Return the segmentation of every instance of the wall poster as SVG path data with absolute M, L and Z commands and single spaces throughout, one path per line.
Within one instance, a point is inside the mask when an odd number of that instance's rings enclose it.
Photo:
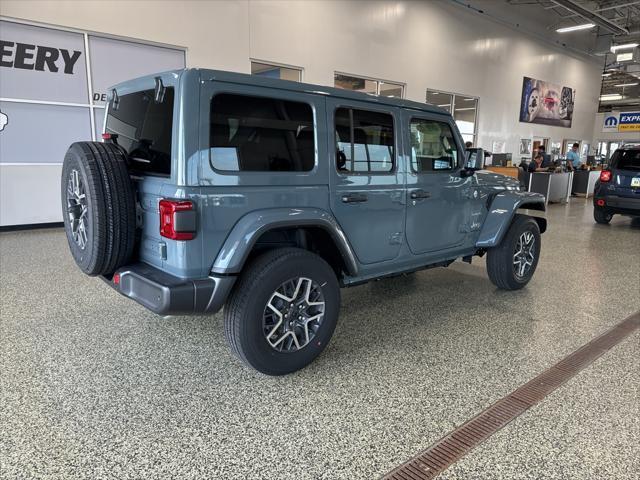
M 575 90 L 570 87 L 557 85 L 552 83 L 527 77 L 524 77 L 521 99 L 520 116 L 520 122 L 541 124 L 545 125 L 565 127 L 571 127 L 575 100 Z
M 532 145 L 532 140 L 530 139 L 521 139 L 520 142 L 519 154 L 525 156 L 530 156 L 532 153 L 531 149 Z

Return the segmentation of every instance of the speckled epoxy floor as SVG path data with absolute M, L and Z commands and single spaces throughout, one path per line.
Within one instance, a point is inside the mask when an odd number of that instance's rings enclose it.
M 98 280 L 82 276 L 71 262 L 61 230 L 47 230 L 0 234 L 0 478 L 227 478 L 366 479 L 379 477 L 581 345 L 640 308 L 640 226 L 623 217 L 615 217 L 610 227 L 593 224 L 590 204 L 573 198 L 570 206 L 550 206 L 550 231 L 543 236 L 543 256 L 533 282 L 523 292 L 498 292 L 487 279 L 482 260 L 343 290 L 341 320 L 331 343 L 319 360 L 298 374 L 271 379 L 244 368 L 229 352 L 223 340 L 221 316 L 160 318 L 115 293 Z M 635 334 L 443 474 L 443 478 L 612 478 L 637 478 L 640 439 L 638 382 L 640 335 Z

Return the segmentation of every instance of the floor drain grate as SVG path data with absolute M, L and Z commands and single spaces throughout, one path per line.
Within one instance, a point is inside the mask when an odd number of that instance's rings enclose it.
M 608 350 L 620 342 L 640 327 L 640 311 L 566 357 L 555 365 L 495 403 L 481 413 L 464 424 L 406 463 L 401 465 L 386 475 L 383 480 L 427 480 L 432 479 L 465 455 L 475 447 L 548 395 Z

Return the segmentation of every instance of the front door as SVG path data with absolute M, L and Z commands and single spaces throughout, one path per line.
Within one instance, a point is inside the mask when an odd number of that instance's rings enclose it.
M 394 259 L 399 254 L 404 234 L 405 198 L 403 169 L 399 166 L 400 132 L 400 109 L 338 99 L 327 99 L 327 112 L 330 147 L 331 209 L 348 238 L 360 262 L 364 264 L 371 264 Z
M 478 196 L 474 176 L 464 177 L 460 176 L 460 168 L 463 161 L 463 150 L 457 135 L 454 134 L 454 125 L 448 116 L 438 115 L 416 114 L 406 111 L 403 119 L 409 157 L 409 164 L 407 168 L 407 195 L 406 236 L 410 250 L 416 255 L 431 254 L 437 255 L 462 247 L 469 232 L 473 229 L 471 208 L 474 195 Z

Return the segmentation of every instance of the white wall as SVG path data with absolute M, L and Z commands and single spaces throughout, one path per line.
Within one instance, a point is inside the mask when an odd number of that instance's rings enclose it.
M 406 84 L 406 98 L 424 102 L 427 87 L 479 97 L 478 145 L 490 149 L 494 140 L 507 141 L 507 151 L 516 154 L 520 138 L 547 137 L 554 141 L 570 138 L 592 142 L 600 85 L 601 64 L 595 60 L 579 57 L 521 34 L 472 12 L 443 1 L 301 1 L 257 0 L 222 1 L 84 1 L 2 0 L 0 11 L 2 15 L 183 46 L 187 48 L 187 65 L 250 72 L 250 57 L 303 67 L 305 82 L 333 85 L 333 73 L 337 71 L 399 81 Z M 576 88 L 576 101 L 572 128 L 552 127 L 518 122 L 523 75 Z

